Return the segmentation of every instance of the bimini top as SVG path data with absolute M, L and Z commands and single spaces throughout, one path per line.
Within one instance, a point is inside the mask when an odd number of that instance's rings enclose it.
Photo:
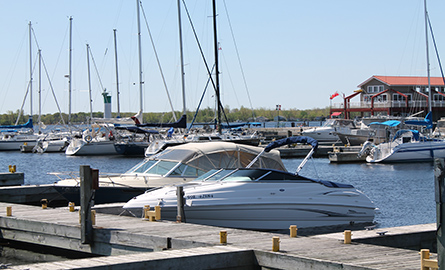
M 146 159 L 145 163 L 162 160 L 162 161 L 177 162 L 205 171 L 217 168 L 239 168 L 246 167 L 258 154 L 262 152 L 263 148 L 254 146 L 238 144 L 230 142 L 221 142 L 206 142 L 188 143 L 176 146 L 170 147 L 161 152 Z M 266 168 L 287 171 L 281 160 L 279 151 L 275 150 L 268 153 L 265 153 L 256 161 L 252 167 L 257 168 Z M 137 172 L 141 172 L 140 165 L 137 165 L 131 169 L 126 173 Z
M 306 144 L 310 144 L 314 150 L 314 151 L 317 150 L 318 146 L 318 141 L 310 137 L 304 136 L 293 136 L 295 137 L 290 137 L 274 141 L 267 145 L 264 152 L 268 152 L 273 149 L 281 146 L 298 143 Z

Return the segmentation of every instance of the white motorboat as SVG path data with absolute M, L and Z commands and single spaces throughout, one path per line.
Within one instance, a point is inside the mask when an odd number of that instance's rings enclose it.
M 226 167 L 230 167 L 235 168 L 244 167 L 264 149 L 259 147 L 223 142 L 207 142 L 205 143 L 192 143 L 175 146 L 167 149 L 158 154 L 144 160 L 125 173 L 117 175 L 100 175 L 99 180 L 99 188 L 96 192 L 95 197 L 95 203 L 125 202 L 149 189 L 162 186 L 188 182 L 202 175 L 212 169 Z M 55 188 L 70 201 L 79 202 L 79 192 L 80 178 L 71 176 L 70 179 L 62 180 L 55 183 Z M 257 168 L 270 168 L 280 170 L 285 170 L 278 151 L 274 151 L 262 156 L 253 166 Z
M 355 124 L 354 120 L 348 119 L 327 119 L 325 123 L 320 127 L 316 127 L 308 129 L 302 131 L 302 135 L 310 137 L 320 142 L 336 142 L 340 140 L 337 134 L 338 132 L 343 133 L 350 133 L 350 129 L 358 129 Z
M 183 198 L 185 202 L 181 216 L 186 222 L 208 225 L 246 229 L 267 230 L 274 230 L 289 229 L 289 225 L 295 225 L 299 228 L 347 225 L 353 223 L 369 223 L 373 221 L 375 207 L 372 201 L 365 195 L 350 185 L 311 179 L 298 175 L 298 173 L 317 147 L 317 141 L 307 137 L 292 137 L 270 143 L 265 149 L 264 153 L 284 144 L 299 143 L 311 143 L 313 147 L 295 173 L 271 169 L 251 168 L 248 164 L 247 168 L 212 170 L 192 182 L 182 185 L 184 194 Z M 177 185 L 148 191 L 132 199 L 125 204 L 123 208 L 137 215 L 142 214 L 144 205 L 161 206 L 161 219 L 176 220 L 177 214 Z
M 433 161 L 434 158 L 445 158 L 445 140 L 430 139 L 426 137 L 421 137 L 417 130 L 399 130 L 390 142 L 382 143 L 376 145 L 369 141 L 365 143 L 359 153 L 359 156 L 366 155 L 366 161 L 370 163 L 391 162 L 422 162 Z

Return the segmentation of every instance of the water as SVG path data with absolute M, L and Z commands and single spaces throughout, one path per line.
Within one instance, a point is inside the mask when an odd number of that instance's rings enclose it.
M 345 164 L 331 164 L 327 158 L 317 158 L 309 161 L 299 174 L 310 178 L 327 180 L 354 185 L 358 189 L 364 192 L 375 204 L 378 209 L 375 219 L 381 228 L 430 223 L 435 223 L 434 179 L 432 163 L 380 164 L 357 163 Z M 17 172 L 25 172 L 25 184 L 48 184 L 59 180 L 56 176 L 47 174 L 51 172 L 65 172 L 70 171 L 79 173 L 79 165 L 89 165 L 103 173 L 123 173 L 138 163 L 142 158 L 115 156 L 107 156 L 77 157 L 67 156 L 63 153 L 50 153 L 38 154 L 15 152 L 0 152 L 0 172 L 8 172 L 8 165 L 17 165 Z M 283 159 L 284 164 L 289 171 L 295 172 L 302 159 Z

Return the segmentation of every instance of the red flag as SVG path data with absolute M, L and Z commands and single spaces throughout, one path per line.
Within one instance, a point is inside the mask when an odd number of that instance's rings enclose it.
M 331 100 L 340 94 L 337 93 L 339 92 L 336 92 L 330 96 L 330 98 Z

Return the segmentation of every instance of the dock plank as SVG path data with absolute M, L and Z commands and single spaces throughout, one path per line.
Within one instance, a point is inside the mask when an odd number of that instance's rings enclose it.
M 418 269 L 420 262 L 418 251 L 378 245 L 359 243 L 358 240 L 368 237 L 386 237 L 378 235 L 372 231 L 353 231 L 353 244 L 344 244 L 342 233 L 307 236 L 299 236 L 293 239 L 287 234 L 282 234 L 234 229 L 164 221 L 150 222 L 139 218 L 98 213 L 96 217 L 96 224 L 94 234 L 95 246 L 81 244 L 80 237 L 79 212 L 69 212 L 67 207 L 42 209 L 36 206 L 17 205 L 13 205 L 13 217 L 6 217 L 5 213 L 0 213 L 0 227 L 3 238 L 61 247 L 74 250 L 112 256 L 89 259 L 83 259 L 86 265 L 112 265 L 125 262 L 124 258 L 129 259 L 129 263 L 147 265 L 155 262 L 145 262 L 150 256 L 146 257 L 144 251 L 157 251 L 166 250 L 175 252 L 165 253 L 166 251 L 150 253 L 163 254 L 164 258 L 192 257 L 198 255 L 205 249 L 207 253 L 213 250 L 249 250 L 277 258 L 281 257 L 280 263 L 297 259 L 301 265 L 312 264 L 322 266 L 327 265 L 331 267 L 341 265 L 347 266 L 351 269 Z M 29 269 L 50 269 L 41 267 L 42 265 L 52 269 L 63 268 L 74 268 L 79 267 L 78 260 L 70 260 L 69 263 L 63 261 L 55 263 L 38 264 Z M 415 227 L 389 228 L 388 236 L 419 231 L 435 230 L 433 225 Z M 271 252 L 273 236 L 280 236 L 280 252 Z M 219 244 L 219 233 L 222 229 L 228 232 L 227 245 Z M 266 265 L 273 262 L 268 259 L 262 258 Z M 0 203 L 0 210 L 10 204 Z

